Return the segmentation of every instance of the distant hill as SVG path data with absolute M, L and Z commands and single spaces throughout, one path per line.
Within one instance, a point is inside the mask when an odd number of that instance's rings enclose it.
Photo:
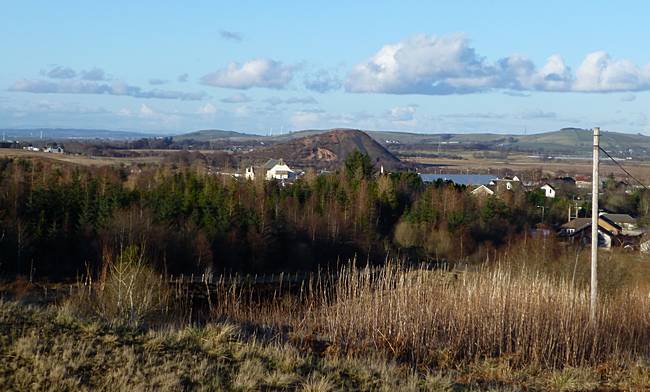
M 516 137 L 517 142 L 512 143 L 522 149 L 553 151 L 559 151 L 569 153 L 588 154 L 592 152 L 593 138 L 592 130 L 579 129 L 575 128 L 565 128 L 558 131 Z M 603 131 L 601 137 L 601 146 L 611 152 L 620 154 L 629 153 L 650 152 L 650 137 L 643 135 Z
M 363 131 L 352 129 L 333 129 L 327 132 L 314 134 L 309 130 L 308 136 L 298 137 L 263 148 L 255 152 L 255 156 L 262 158 L 282 158 L 293 164 L 321 167 L 330 167 L 340 165 L 350 154 L 356 150 L 369 155 L 374 165 L 383 165 L 387 168 L 395 168 L 402 167 L 403 163 L 384 147 Z
M 42 138 L 49 139 L 107 139 L 118 140 L 148 138 L 162 136 L 162 133 L 155 133 L 132 131 L 119 131 L 99 129 L 85 129 L 63 128 L 36 128 L 32 129 L 0 129 L 0 136 L 4 135 L 5 139 L 18 140 L 33 140 Z
M 382 144 L 398 150 L 400 146 L 412 146 L 416 145 L 421 148 L 426 146 L 451 145 L 459 149 L 466 148 L 507 149 L 528 152 L 545 152 L 558 154 L 587 155 L 591 153 L 592 147 L 592 131 L 578 128 L 564 128 L 557 131 L 530 134 L 526 135 L 486 133 L 450 133 L 422 134 L 402 132 L 387 132 L 383 131 L 369 132 L 369 135 Z M 617 154 L 643 156 L 650 156 L 650 136 L 638 134 L 602 131 L 601 145 L 608 150 Z
M 201 130 L 183 134 L 173 136 L 173 140 L 177 141 L 192 140 L 203 142 L 208 142 L 218 140 L 239 138 L 244 139 L 260 139 L 264 138 L 263 136 L 243 133 L 239 132 L 213 129 L 207 130 Z

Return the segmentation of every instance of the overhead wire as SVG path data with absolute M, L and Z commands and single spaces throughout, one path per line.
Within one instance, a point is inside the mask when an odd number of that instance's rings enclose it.
M 622 164 L 621 164 L 608 152 L 601 146 L 598 146 L 600 151 L 601 151 L 613 162 L 625 173 L 631 178 L 641 185 L 644 189 L 648 190 L 649 188 L 642 182 L 637 178 L 631 174 L 628 170 L 624 168 Z

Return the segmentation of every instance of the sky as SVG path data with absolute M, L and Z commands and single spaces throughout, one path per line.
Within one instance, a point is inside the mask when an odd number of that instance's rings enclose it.
M 606 130 L 650 134 L 650 53 L 647 49 L 650 42 L 650 3 L 642 1 L 428 1 L 191 1 L 112 1 L 108 2 L 7 0 L 0 5 L 0 128 L 79 128 L 142 131 L 169 134 L 205 129 L 221 129 L 263 134 L 338 127 L 416 132 L 461 132 L 532 133 L 570 127 L 601 127 Z

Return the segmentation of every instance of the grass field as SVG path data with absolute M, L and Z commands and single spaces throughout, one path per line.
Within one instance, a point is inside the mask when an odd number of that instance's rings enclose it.
M 458 153 L 464 159 L 417 157 L 413 158 L 409 157 L 401 158 L 405 161 L 419 164 L 436 165 L 436 170 L 452 174 L 458 172 L 463 173 L 467 171 L 471 173 L 492 173 L 498 175 L 508 170 L 518 173 L 532 170 L 541 169 L 545 172 L 556 173 L 560 171 L 574 175 L 591 175 L 592 167 L 591 159 L 567 159 L 543 161 L 535 158 L 529 158 L 527 154 L 512 154 L 506 159 L 474 158 L 471 152 Z M 633 175 L 646 183 L 650 183 L 650 162 L 633 160 L 631 161 L 621 161 L 622 165 Z M 628 176 L 621 169 L 606 158 L 601 157 L 600 175 L 605 177 L 611 174 L 619 178 Z
M 131 157 L 127 158 L 107 157 L 94 157 L 66 154 L 57 154 L 41 152 L 28 151 L 16 149 L 0 149 L 0 157 L 15 158 L 36 158 L 54 161 L 63 162 L 88 166 L 114 166 L 140 164 L 161 164 L 163 156 Z
M 560 369 L 545 369 L 535 366 L 514 368 L 508 361 L 478 360 L 466 366 L 441 370 L 406 365 L 380 355 L 348 356 L 321 354 L 287 343 L 259 340 L 232 324 L 220 322 L 203 325 L 160 329 L 124 328 L 76 318 L 64 308 L 50 307 L 33 307 L 13 302 L 0 302 L 0 389 L 22 391 L 44 390 L 163 391 L 196 390 L 255 391 L 443 391 L 486 390 L 495 391 L 538 390 L 575 391 L 602 390 L 641 390 L 650 385 L 650 374 L 644 362 L 621 368 L 567 367 Z
M 620 270 L 637 259 L 603 260 L 602 276 L 603 293 L 596 322 L 590 323 L 586 263 L 562 269 L 547 265 L 553 276 L 533 265 L 550 262 L 545 253 L 526 251 L 527 263 L 510 264 L 522 256 L 499 260 L 497 266 L 464 272 L 434 271 L 391 264 L 377 268 L 344 267 L 329 278 L 324 275 L 306 281 L 298 291 L 281 286 L 263 296 L 244 283 L 225 280 L 208 299 L 208 317 L 195 318 L 196 309 L 188 305 L 187 298 L 179 298 L 145 265 L 123 260 L 113 266 L 105 281 L 90 285 L 80 283 L 79 290 L 57 304 L 34 306 L 16 299 L 0 303 L 0 390 L 88 390 L 377 391 L 519 391 L 584 391 L 645 390 L 650 384 L 650 301 L 646 286 L 638 286 L 639 276 L 627 276 Z M 641 268 L 639 273 L 647 274 L 648 267 Z M 564 259 L 552 262 L 568 264 Z

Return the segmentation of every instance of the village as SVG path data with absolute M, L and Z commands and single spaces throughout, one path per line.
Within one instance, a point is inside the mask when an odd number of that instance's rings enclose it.
M 584 176 L 565 176 L 539 181 L 523 181 L 516 176 L 490 180 L 488 184 L 471 187 L 471 194 L 478 198 L 495 197 L 503 199 L 511 198 L 514 193 L 521 192 L 537 192 L 551 202 L 561 198 L 568 200 L 566 220 L 555 232 L 561 240 L 583 246 L 591 244 L 591 218 L 586 217 L 586 209 L 590 207 L 584 202 L 591 197 L 592 177 Z M 613 213 L 601 208 L 599 212 L 598 229 L 598 246 L 605 249 L 619 248 L 630 251 L 650 252 L 650 227 L 640 224 L 637 218 L 625 213 Z M 631 197 L 633 193 L 640 190 L 644 186 L 632 185 L 627 182 L 610 177 L 602 181 L 600 185 L 600 195 L 607 191 L 614 192 Z M 545 229 L 547 233 L 555 228 L 545 225 L 543 217 L 541 227 Z M 543 215 L 548 205 L 542 203 L 536 207 L 541 209 Z
M 536 206 L 541 212 L 540 222 L 534 230 L 548 236 L 554 233 L 560 241 L 579 246 L 586 246 L 591 243 L 591 218 L 587 217 L 592 185 L 591 177 L 583 175 L 570 176 L 566 175 L 534 181 L 521 179 L 518 175 L 491 178 L 478 175 L 473 177 L 469 175 L 462 178 L 482 178 L 484 183 L 462 183 L 470 194 L 481 202 L 488 198 L 495 198 L 508 202 L 518 194 L 536 194 L 540 203 Z M 598 244 L 602 249 L 609 250 L 616 248 L 631 252 L 650 253 L 650 228 L 628 213 L 616 213 L 601 207 L 599 212 L 598 235 Z M 261 177 L 268 181 L 275 180 L 283 186 L 290 184 L 304 175 L 304 171 L 289 166 L 283 159 L 270 159 L 262 165 L 246 167 L 243 174 L 238 173 L 233 176 L 252 180 Z M 625 197 L 632 197 L 633 193 L 643 189 L 642 185 L 634 185 L 611 176 L 601 181 L 599 194 L 614 192 Z M 550 222 L 545 219 L 546 210 L 562 199 L 567 207 L 564 223 Z M 390 174 L 381 165 L 375 174 L 379 176 Z M 423 178 L 426 183 L 431 181 Z M 446 178 L 444 175 L 437 178 Z M 453 182 L 452 178 L 446 181 Z

